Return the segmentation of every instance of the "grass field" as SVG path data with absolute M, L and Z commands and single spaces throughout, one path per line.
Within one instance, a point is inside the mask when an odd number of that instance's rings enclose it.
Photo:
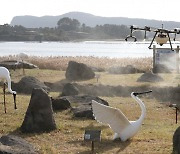
M 1 100 L 0 101 L 0 135 L 9 134 L 14 134 L 22 137 L 31 143 L 38 149 L 39 153 L 46 154 L 58 154 L 56 153 L 65 154 L 75 153 L 86 154 L 91 153 L 91 143 L 83 140 L 84 131 L 87 129 L 102 129 L 101 138 L 101 142 L 95 142 L 95 152 L 109 154 L 113 153 L 132 154 L 167 154 L 172 153 L 172 139 L 174 132 L 179 125 L 180 124 L 175 124 L 175 110 L 174 110 L 161 102 L 151 97 L 142 97 L 147 109 L 147 114 L 141 129 L 138 134 L 128 141 L 124 142 L 112 140 L 113 134 L 112 130 L 107 126 L 99 123 L 93 120 L 74 118 L 69 110 L 54 113 L 55 120 L 57 125 L 57 129 L 48 133 L 42 133 L 24 134 L 19 131 L 19 128 L 23 121 L 31 96 L 22 94 L 17 94 L 17 104 L 18 110 L 13 110 L 13 98 L 11 94 L 7 94 L 7 114 L 4 113 L 2 101 L 2 89 L 0 89 Z M 145 83 L 137 83 L 136 80 L 141 74 L 115 75 L 104 72 L 100 72 L 100 78 L 98 83 L 95 79 L 79 82 L 82 84 L 94 84 L 113 85 L 136 86 L 140 85 L 159 86 L 171 85 L 176 86 L 179 84 L 180 78 L 177 74 L 172 75 L 168 74 L 160 74 L 164 79 L 164 81 L 157 84 Z M 131 120 L 137 119 L 141 114 L 140 108 L 134 100 L 130 97 L 99 97 L 109 102 L 109 105 L 115 107 L 120 108 L 125 115 Z M 55 69 L 43 69 L 25 70 L 25 75 L 33 76 L 37 78 L 41 81 L 52 82 L 60 81 L 65 79 L 65 63 L 63 68 Z M 11 71 L 12 81 L 17 82 L 23 77 L 22 70 Z M 59 92 L 50 92 L 49 95 L 55 97 L 59 95 Z M 150 62 L 149 65 L 143 68 L 150 68 Z M 99 67 L 97 64 L 93 66 Z

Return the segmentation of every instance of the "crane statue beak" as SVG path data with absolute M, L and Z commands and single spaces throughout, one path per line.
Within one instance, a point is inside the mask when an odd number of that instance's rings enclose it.
M 17 109 L 16 102 L 16 95 L 17 94 L 13 93 L 14 103 L 14 109 Z
M 147 91 L 141 92 L 133 92 L 134 97 L 135 96 L 143 94 L 150 93 L 153 91 L 151 90 Z

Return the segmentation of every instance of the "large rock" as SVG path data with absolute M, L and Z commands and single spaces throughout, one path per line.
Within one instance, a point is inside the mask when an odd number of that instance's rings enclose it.
M 30 102 L 23 122 L 21 127 L 21 131 L 26 133 L 41 132 L 48 131 L 56 129 L 56 126 L 55 121 L 53 116 L 53 112 L 51 99 L 48 95 L 45 90 L 41 89 L 33 89 Z
M 76 87 L 72 84 L 70 83 L 68 83 L 64 85 L 61 96 L 65 96 L 78 95 L 79 91 L 77 88 L 78 87 Z
M 163 78 L 158 75 L 151 72 L 147 72 L 149 73 L 145 73 L 137 79 L 137 82 L 158 82 L 163 81 Z
M 83 80 L 87 80 L 91 79 L 95 77 L 95 73 L 93 72 L 91 68 L 86 65 L 82 63 L 78 63 L 74 61 L 70 61 L 68 64 L 68 65 L 65 76 L 66 76 L 66 79 L 73 81 Z
M 180 154 L 180 127 L 178 127 L 175 132 L 173 136 L 173 150 L 174 154 Z
M 94 119 L 94 118 L 91 105 L 92 104 L 92 100 L 94 100 L 100 103 L 105 105 L 109 105 L 108 102 L 98 97 L 87 95 L 77 95 L 73 96 L 65 96 L 61 98 L 65 98 L 70 102 L 71 106 L 71 110 L 73 113 L 75 117 L 85 117 L 90 119 Z
M 71 107 L 70 102 L 64 97 L 65 98 L 61 97 L 56 97 L 58 98 L 52 98 L 52 104 L 53 110 L 65 110 Z
M 85 117 L 90 119 L 94 119 L 94 116 L 93 116 L 91 104 L 92 104 L 92 100 L 94 100 L 100 103 L 105 105 L 109 105 L 108 102 L 100 98 L 95 96 L 85 95 L 74 95 L 70 96 L 66 96 L 54 98 L 52 98 L 52 103 L 54 111 L 55 110 L 65 110 L 70 108 L 73 113 L 73 116 L 76 117 Z
M 0 153 L 3 154 L 36 154 L 38 153 L 34 147 L 34 146 L 29 143 L 25 140 L 17 136 L 12 135 L 8 135 L 6 136 L 2 136 L 0 139 Z
M 31 94 L 33 89 L 36 88 L 41 88 L 45 90 L 45 91 L 49 91 L 51 89 L 44 84 L 44 83 L 39 81 L 39 80 L 34 77 L 28 76 L 26 76 L 22 78 L 18 83 L 14 84 L 13 85 L 13 86 L 18 93 L 20 93 Z

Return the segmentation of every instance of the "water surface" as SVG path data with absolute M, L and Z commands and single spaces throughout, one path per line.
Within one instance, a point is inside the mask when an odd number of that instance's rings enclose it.
M 151 42 L 137 42 L 109 41 L 86 41 L 84 42 L 44 42 L 40 43 L 36 42 L 1 42 L 0 45 L 0 55 L 2 56 L 13 55 L 17 55 L 21 53 L 24 53 L 28 55 L 35 56 L 43 56 L 41 57 L 48 56 L 88 56 L 103 57 L 116 58 L 129 57 L 133 58 L 140 57 L 152 57 L 153 52 L 152 49 L 148 49 L 149 43 Z

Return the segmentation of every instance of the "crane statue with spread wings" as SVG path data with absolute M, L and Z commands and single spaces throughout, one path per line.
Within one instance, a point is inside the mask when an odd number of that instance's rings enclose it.
M 144 91 L 146 92 L 142 92 L 138 93 L 134 92 L 131 93 L 131 97 L 137 101 L 140 106 L 141 110 L 141 115 L 138 120 L 134 121 L 129 121 L 126 116 L 122 113 L 120 109 L 115 108 L 101 104 L 93 100 L 92 101 L 92 108 L 95 119 L 99 122 L 103 123 L 108 124 L 115 133 L 114 135 L 114 139 L 120 138 L 122 140 L 120 141 L 125 141 L 132 137 L 137 133 L 141 126 L 145 117 L 146 113 L 146 108 L 144 104 L 140 98 L 137 96 L 139 95 L 152 92 L 153 91 Z

